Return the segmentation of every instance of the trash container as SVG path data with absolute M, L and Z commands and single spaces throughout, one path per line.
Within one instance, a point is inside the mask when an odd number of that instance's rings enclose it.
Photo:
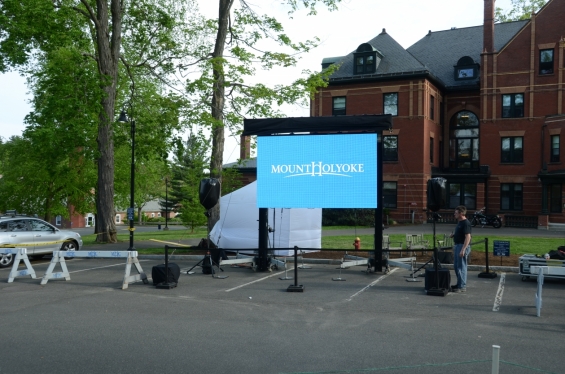
M 158 230 L 161 230 L 161 224 L 158 224 Z

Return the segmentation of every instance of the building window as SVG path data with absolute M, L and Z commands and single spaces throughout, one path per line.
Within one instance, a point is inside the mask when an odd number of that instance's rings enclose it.
M 386 93 L 383 95 L 384 111 L 383 109 L 384 114 L 390 114 L 393 116 L 397 116 L 398 114 L 398 93 Z
M 346 97 L 333 97 L 332 115 L 345 115 L 346 113 Z
M 371 45 L 367 43 L 364 43 L 359 46 L 354 54 L 354 74 L 370 74 L 375 73 L 378 65 L 383 56 Z
M 449 208 L 453 209 L 460 205 L 464 205 L 468 209 L 476 209 L 476 194 L 477 188 L 476 184 L 468 183 L 449 183 L 448 194 Z
M 431 95 L 430 98 L 430 120 L 434 120 L 434 111 L 435 99 L 433 95 Z
M 120 223 L 121 221 L 121 216 L 120 214 L 116 214 L 115 219 L 115 223 Z
M 155 217 L 155 213 L 151 213 L 151 217 L 154 218 Z
M 560 184 L 551 184 L 548 186 L 549 190 L 549 205 L 550 203 L 549 209 L 550 213 L 561 213 L 562 211 L 562 185 Z
M 550 162 L 559 162 L 560 160 L 560 135 L 552 135 L 551 138 L 551 151 Z
M 355 58 L 355 74 L 371 73 L 375 73 L 375 54 L 373 53 L 368 55 L 357 55 Z
M 383 206 L 386 208 L 397 208 L 397 182 L 384 182 L 383 185 Z
M 545 50 L 540 50 L 539 67 L 539 74 L 541 75 L 552 74 L 554 73 L 554 50 L 552 49 L 543 49 Z
M 478 77 L 479 66 L 472 58 L 468 56 L 464 56 L 458 60 L 457 64 L 454 68 L 454 78 L 456 81 L 465 80 L 472 80 Z
M 461 111 L 452 117 L 450 128 L 450 168 L 457 169 L 479 169 L 479 121 L 476 115 L 469 111 Z
M 523 137 L 503 137 L 501 145 L 501 163 L 523 163 Z
M 524 94 L 506 94 L 502 96 L 502 118 L 515 118 L 524 116 Z
M 383 136 L 383 161 L 398 161 L 398 136 Z
M 501 186 L 501 210 L 510 210 L 521 211 L 523 202 L 523 184 L 503 183 Z
M 430 163 L 433 163 L 434 161 L 434 138 L 430 137 Z
M 61 215 L 57 215 L 56 217 L 55 224 L 56 226 L 60 226 L 62 223 L 62 217 Z

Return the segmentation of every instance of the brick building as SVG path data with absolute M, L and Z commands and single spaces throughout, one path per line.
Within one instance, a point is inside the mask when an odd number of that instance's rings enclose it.
M 311 103 L 311 116 L 393 114 L 393 132 L 383 134 L 384 156 L 384 206 L 397 221 L 426 220 L 426 183 L 429 178 L 442 177 L 447 180 L 447 189 L 445 217 L 452 217 L 452 208 L 463 203 L 471 212 L 486 205 L 488 213 L 504 215 L 505 226 L 548 227 L 550 223 L 565 223 L 563 187 L 565 180 L 565 161 L 561 154 L 561 134 L 565 124 L 565 61 L 565 0 L 551 0 L 528 20 L 494 24 L 494 0 L 484 0 L 484 25 L 429 33 L 405 50 L 385 30 L 368 42 L 361 44 L 349 55 L 322 59 L 322 68 L 338 63 L 338 70 L 331 76 L 328 87 L 321 89 Z

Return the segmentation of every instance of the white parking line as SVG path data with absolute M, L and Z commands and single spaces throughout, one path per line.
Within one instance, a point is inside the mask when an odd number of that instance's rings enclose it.
M 254 283 L 262 281 L 271 277 L 279 275 L 284 273 L 284 271 L 282 272 L 275 273 L 263 278 L 258 279 L 248 283 L 226 290 L 225 292 L 230 292 L 237 289 L 241 288 Z M 289 269 L 286 271 L 290 271 L 294 270 L 294 267 Z
M 376 284 L 382 280 L 387 277 L 394 272 L 400 268 L 394 268 L 387 274 L 385 274 L 380 277 L 362 289 L 356 293 L 352 295 L 349 299 L 346 299 L 346 301 L 350 301 L 355 297 L 369 288 Z
M 505 279 L 505 273 L 501 273 L 500 276 L 499 286 L 497 292 L 494 303 L 493 310 L 495 312 L 499 311 L 500 306 L 502 302 L 502 298 L 504 289 Z

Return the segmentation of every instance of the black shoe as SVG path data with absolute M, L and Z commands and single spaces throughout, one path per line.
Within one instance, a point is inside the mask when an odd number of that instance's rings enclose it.
M 452 285 L 451 288 L 453 290 L 458 289 L 458 286 L 456 285 Z

